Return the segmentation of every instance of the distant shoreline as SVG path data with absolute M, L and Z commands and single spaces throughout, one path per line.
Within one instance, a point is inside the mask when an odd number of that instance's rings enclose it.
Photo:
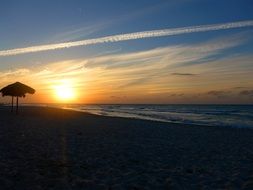
M 120 117 L 114 116 L 110 116 L 94 114 L 90 112 L 82 111 L 73 109 L 49 106 L 39 106 L 41 105 L 35 106 L 26 106 L 23 105 L 19 106 L 25 108 L 24 110 L 34 109 L 41 108 L 51 109 L 59 111 L 62 110 L 75 113 L 75 112 L 83 115 L 84 116 L 90 115 L 96 117 L 102 117 L 116 119 L 130 120 L 134 120 L 138 121 L 138 120 L 146 122 L 157 123 L 161 123 L 167 125 L 171 125 L 169 124 L 176 125 L 182 126 L 182 125 L 186 126 L 190 126 L 207 127 L 218 127 L 216 126 L 207 126 L 191 124 L 184 124 L 180 123 L 166 122 L 153 120 L 149 120 L 136 118 Z M 9 106 L 2 106 L 4 107 L 4 111 L 9 111 L 9 115 L 10 114 L 15 116 L 15 113 L 10 113 L 10 109 L 6 109 L 11 107 Z M 25 113 L 22 113 L 22 108 L 20 108 L 20 113 L 17 115 L 22 115 Z M 1 112 L 1 107 L 0 110 Z
M 253 106 L 249 105 L 181 105 L 177 104 L 177 105 L 142 104 L 135 105 L 133 104 L 23 104 L 23 107 L 29 106 L 52 107 L 57 108 L 61 108 L 73 110 L 81 112 L 86 112 L 91 113 L 96 115 L 100 115 L 113 117 L 130 118 L 140 119 L 152 121 L 157 121 L 169 123 L 188 124 L 192 125 L 213 126 L 225 127 L 248 128 L 253 128 L 253 122 L 251 118 L 253 117 Z

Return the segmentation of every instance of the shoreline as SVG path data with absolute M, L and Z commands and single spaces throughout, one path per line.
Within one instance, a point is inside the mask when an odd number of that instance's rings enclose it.
M 120 105 L 116 104 L 100 105 L 60 105 L 62 104 L 50 105 L 43 104 L 33 105 L 28 104 L 26 105 L 22 105 L 19 107 L 38 107 L 63 109 L 67 110 L 71 110 L 84 113 L 88 113 L 100 116 L 113 117 L 125 118 L 132 119 L 137 119 L 149 121 L 166 122 L 164 123 L 183 125 L 213 127 L 236 128 L 248 128 L 252 129 L 253 123 L 250 119 L 250 113 L 252 116 L 253 107 L 250 105 L 237 105 L 245 107 L 241 109 L 241 114 L 238 108 L 234 108 L 235 105 L 227 105 L 228 108 L 223 108 L 216 110 L 214 104 L 214 108 L 200 108 L 202 109 L 192 107 L 197 105 L 189 105 L 191 108 L 184 110 L 184 105 L 172 105 L 165 109 L 161 107 L 153 108 L 154 105 L 148 105 L 147 109 L 143 109 L 143 106 L 139 105 Z M 193 109 L 199 109 L 196 113 Z M 248 110 L 248 114 L 245 114 Z M 181 106 L 179 107 L 174 107 L 175 106 Z M 230 106 L 233 106 L 231 109 Z M 166 107 L 167 105 L 163 105 Z
M 202 124 L 188 123 L 184 123 L 168 121 L 164 121 L 156 120 L 146 119 L 131 117 L 125 117 L 105 115 L 102 115 L 80 110 L 71 108 L 60 108 L 47 106 L 46 108 L 51 108 L 67 110 L 68 111 L 72 111 L 81 113 L 88 114 L 96 116 L 107 117 L 113 118 L 124 119 L 129 120 L 127 119 L 133 120 L 137 120 L 151 122 L 155 122 L 161 123 L 167 125 L 167 124 L 171 126 L 171 125 L 187 127 L 204 127 L 221 128 L 225 128 L 232 129 L 230 128 L 237 129 L 246 129 L 253 130 L 253 128 L 248 127 L 244 127 L 226 126 L 222 126 L 214 125 Z M 30 107 L 34 107 L 32 106 L 27 106 Z M 40 107 L 39 105 L 38 107 Z
M 22 108 L 24 108 L 24 110 L 28 109 L 44 108 L 49 109 L 62 110 L 69 111 L 75 113 L 84 114 L 83 116 L 89 115 L 97 117 L 102 117 L 115 119 L 132 120 L 150 122 L 159 123 L 165 125 L 169 125 L 171 128 L 171 125 L 181 127 L 203 127 L 220 128 L 237 129 L 241 129 L 252 130 L 252 128 L 246 127 L 242 127 L 226 126 L 208 125 L 202 124 L 184 123 L 176 122 L 164 121 L 144 119 L 132 117 L 122 117 L 118 116 L 102 115 L 93 113 L 86 111 L 82 111 L 77 109 L 69 108 L 58 107 L 48 106 L 22 106 L 22 104 L 19 108 L 21 113 L 17 114 L 19 115 L 22 114 Z M 2 106 L 6 108 L 9 107 L 10 109 L 10 106 Z M 15 113 L 12 114 L 15 115 Z M 15 112 L 15 107 L 14 110 Z M 1 110 L 1 106 L 0 108 Z
M 135 119 L 101 116 L 76 111 L 53 108 L 31 107 L 22 107 L 19 115 L 11 114 L 9 109 L 0 107 L 0 167 L 0 184 L 3 189 L 124 189 L 234 189 L 252 188 L 253 183 L 253 153 L 252 149 L 253 139 L 253 130 L 245 128 L 211 127 L 168 123 Z

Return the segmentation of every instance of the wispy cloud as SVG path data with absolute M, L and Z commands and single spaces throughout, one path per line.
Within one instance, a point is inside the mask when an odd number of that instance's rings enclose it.
M 238 94 L 246 96 L 253 97 L 253 90 L 245 90 L 243 91 L 242 91 Z
M 249 20 L 247 21 L 233 22 L 227 23 L 208 25 L 193 26 L 187 27 L 167 29 L 158 30 L 144 31 L 132 33 L 122 34 L 91 39 L 62 43 L 43 45 L 34 46 L 22 48 L 3 50 L 0 51 L 0 56 L 8 56 L 28 53 L 44 51 L 60 49 L 81 46 L 85 46 L 104 43 L 116 42 L 123 41 L 140 39 L 147 38 L 178 35 L 183 34 L 201 32 L 221 30 L 237 28 L 253 26 L 253 20 Z
M 171 73 L 171 75 L 180 76 L 196 76 L 198 74 L 188 73 Z
M 168 95 L 170 96 L 168 97 L 180 97 L 184 96 L 184 93 L 173 93 Z
M 227 96 L 230 92 L 229 91 L 217 90 L 214 90 L 207 92 L 207 95 L 215 96 L 219 98 L 222 98 Z

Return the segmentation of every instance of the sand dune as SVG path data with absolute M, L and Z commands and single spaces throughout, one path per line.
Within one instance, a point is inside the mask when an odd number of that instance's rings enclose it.
M 194 126 L 121 118 L 106 117 L 71 111 L 52 108 L 22 107 L 19 115 L 11 115 L 8 107 L 0 107 L 0 189 L 132 189 L 253 189 L 253 131 L 249 129 L 242 129 Z

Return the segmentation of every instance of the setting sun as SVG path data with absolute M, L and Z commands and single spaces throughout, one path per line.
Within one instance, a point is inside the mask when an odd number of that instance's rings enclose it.
M 75 91 L 70 81 L 65 81 L 61 82 L 61 84 L 54 86 L 55 95 L 58 100 L 63 101 L 70 101 L 75 99 L 76 95 Z

